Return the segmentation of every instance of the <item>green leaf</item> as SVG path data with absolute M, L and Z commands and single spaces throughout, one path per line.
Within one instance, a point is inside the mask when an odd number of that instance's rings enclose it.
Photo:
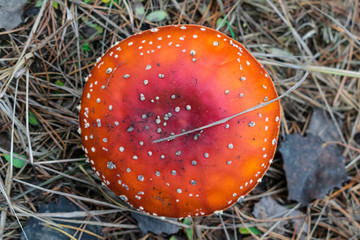
M 251 233 L 247 230 L 249 229 L 252 233 L 256 235 L 260 235 L 262 232 L 255 227 L 248 227 L 248 229 L 244 227 L 240 227 L 239 230 L 240 233 L 243 234 L 249 234 Z
M 187 228 L 186 230 L 186 234 L 188 238 L 189 239 L 191 239 L 189 240 L 193 239 L 193 228 Z M 188 217 L 184 219 L 183 223 L 187 225 L 191 226 L 192 224 L 190 220 L 190 217 L 189 219 Z
M 53 7 L 57 10 L 59 7 L 58 2 L 54 1 L 52 5 L 53 5 Z
M 225 26 L 226 22 L 225 20 L 223 23 L 223 18 L 218 18 L 216 22 L 216 23 L 217 28 L 223 28 Z M 221 23 L 221 27 L 220 25 Z
M 276 56 L 293 56 L 291 52 L 290 52 L 285 49 L 274 48 L 270 48 L 270 53 Z
M 43 0 L 41 0 L 37 1 L 37 3 L 35 5 L 35 7 L 41 7 L 43 3 Z
M 57 86 L 64 86 L 64 82 L 63 82 L 60 80 L 56 80 L 55 83 Z
M 101 35 L 103 32 L 103 28 L 100 26 L 95 24 L 94 27 L 97 31 L 96 35 Z
M 83 50 L 89 52 L 91 52 L 90 45 L 90 43 L 89 42 L 85 42 L 82 47 Z
M 137 1 L 137 2 L 134 3 L 134 8 L 135 16 L 140 19 L 142 19 L 145 14 L 145 9 L 142 3 Z
M 24 160 L 20 159 L 20 157 L 26 159 L 26 156 L 17 154 L 15 153 L 13 153 L 13 166 L 17 168 L 21 168 L 26 165 L 26 162 Z M 11 156 L 9 154 L 5 154 L 4 152 L 4 156 L 5 160 L 9 162 L 10 164 L 11 162 Z
M 97 32 L 93 35 L 97 36 L 101 35 L 103 31 L 103 28 L 96 24 L 91 22 L 88 20 L 85 21 L 85 20 L 84 16 L 82 19 L 86 25 L 97 30 Z
M 162 21 L 167 18 L 167 12 L 162 10 L 158 10 L 160 11 L 155 11 L 150 13 L 146 16 L 146 20 L 152 22 L 157 22 Z
M 93 1 L 94 0 L 84 0 L 84 3 L 87 4 Z
M 44 1 L 45 0 L 40 0 L 36 2 L 35 7 L 41 7 Z M 53 0 L 53 4 L 52 4 L 55 9 L 57 10 L 59 7 L 58 2 L 54 1 Z
M 34 126 L 38 126 L 39 124 L 39 122 L 34 113 L 30 111 L 29 114 L 29 123 Z
M 106 4 L 110 2 L 112 0 L 102 0 L 102 2 Z

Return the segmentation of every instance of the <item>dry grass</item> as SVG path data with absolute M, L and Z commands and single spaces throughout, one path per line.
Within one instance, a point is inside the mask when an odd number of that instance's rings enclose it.
M 336 142 L 345 157 L 349 180 L 342 188 L 329 193 L 325 199 L 315 200 L 307 209 L 287 200 L 287 191 L 281 158 L 278 154 L 263 182 L 242 202 L 229 209 L 221 216 L 212 216 L 193 219 L 196 239 L 267 239 L 360 239 L 360 233 L 360 153 L 360 9 L 358 0 L 277 0 L 204 1 L 192 0 L 142 1 L 146 14 L 156 10 L 163 10 L 169 15 L 165 21 L 153 23 L 134 15 L 134 1 L 120 1 L 109 5 L 97 0 L 87 4 L 79 0 L 65 0 L 60 2 L 57 9 L 47 0 L 40 9 L 33 8 L 35 3 L 27 5 L 27 13 L 36 11 L 36 15 L 27 17 L 21 26 L 11 31 L 0 33 L 0 188 L 2 193 L 0 197 L 0 239 L 20 239 L 21 228 L 30 217 L 37 217 L 53 228 L 61 227 L 52 222 L 67 213 L 38 214 L 38 204 L 54 201 L 62 194 L 85 211 L 75 213 L 80 216 L 95 216 L 92 221 L 83 223 L 103 226 L 103 237 L 109 239 L 165 239 L 170 236 L 142 235 L 136 224 L 124 207 L 111 200 L 111 194 L 105 188 L 93 183 L 98 181 L 84 158 L 78 129 L 77 108 L 84 81 L 96 59 L 113 43 L 141 30 L 156 26 L 185 23 L 203 25 L 214 28 L 219 18 L 226 17 L 227 21 L 219 30 L 241 42 L 259 59 L 272 75 L 279 93 L 283 93 L 296 83 L 298 71 L 307 70 L 311 73 L 302 85 L 282 100 L 282 120 L 281 137 L 296 132 L 305 133 L 313 108 L 320 108 L 329 112 L 341 137 Z M 253 204 L 263 197 L 270 195 L 289 208 L 289 212 L 300 209 L 306 224 L 299 224 L 281 234 L 277 233 L 286 217 L 261 220 L 252 217 Z M 12 152 L 24 155 L 29 164 L 21 169 L 14 168 L 3 158 L 3 154 L 12 154 Z M 259 235 L 239 235 L 237 228 L 255 226 L 263 233 Z M 29 123 L 29 111 L 37 118 L 38 124 Z M 95 23 L 103 31 L 97 34 L 93 27 Z M 185 235 L 180 232 L 177 238 L 185 240 Z M 340 125 L 337 119 L 341 119 L 344 124 Z

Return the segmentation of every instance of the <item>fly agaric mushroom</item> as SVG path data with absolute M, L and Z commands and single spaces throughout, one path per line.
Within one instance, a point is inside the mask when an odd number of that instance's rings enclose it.
M 280 106 L 278 100 L 225 122 L 196 132 L 190 131 L 228 117 L 278 97 L 271 79 L 263 68 L 249 52 L 239 43 L 219 32 L 205 27 L 193 25 L 183 25 L 154 28 L 134 35 L 116 44 L 111 48 L 98 60 L 87 79 L 82 98 L 79 121 L 84 150 L 95 172 L 112 191 L 135 208 L 150 214 L 169 217 L 180 217 L 208 215 L 231 206 L 253 189 L 262 178 L 272 161 L 276 146 L 279 129 Z M 164 141 L 156 140 L 187 132 L 191 133 Z

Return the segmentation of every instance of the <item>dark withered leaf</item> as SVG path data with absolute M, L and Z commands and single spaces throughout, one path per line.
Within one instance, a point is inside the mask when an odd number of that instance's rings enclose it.
M 341 138 L 336 128 L 335 124 L 328 113 L 325 110 L 321 109 L 315 108 L 312 114 L 310 122 L 307 130 L 305 131 L 308 133 L 319 136 L 322 140 L 327 141 L 335 141 Z M 336 118 L 336 122 L 337 121 L 339 125 L 342 125 L 342 121 Z
M 25 0 L 10 1 L 8 0 L 0 0 L 0 29 L 3 28 L 8 31 L 13 29 L 19 25 L 22 21 L 21 17 L 23 12 L 23 9 L 27 1 Z
M 335 145 L 325 143 L 320 137 L 309 134 L 305 137 L 298 134 L 287 135 L 285 140 L 280 147 L 280 151 L 283 157 L 286 176 L 289 194 L 288 198 L 291 200 L 295 200 L 307 206 L 313 199 L 324 197 L 326 193 L 336 187 L 341 187 L 341 185 L 347 178 L 347 173 L 344 164 L 344 159 Z
M 159 235 L 163 233 L 170 234 L 174 234 L 178 232 L 181 228 L 178 226 L 174 224 L 149 216 L 134 212 L 131 212 L 131 216 L 135 218 L 137 220 L 140 230 L 145 234 L 149 232 Z
M 301 226 L 298 230 L 302 227 L 304 227 L 304 231 L 306 232 L 308 228 L 308 224 L 304 221 L 305 219 L 302 213 L 298 210 L 289 209 L 285 206 L 281 205 L 270 196 L 266 196 L 261 198 L 259 202 L 255 203 L 254 207 L 253 214 L 257 219 L 280 218 L 287 214 L 287 217 L 296 217 L 294 218 L 288 219 L 280 222 L 276 228 L 272 230 L 279 234 L 284 235 L 286 230 L 290 227 Z M 271 222 L 267 222 L 262 226 L 269 228 L 274 224 Z M 288 212 L 291 210 L 291 213 Z
M 100 236 L 102 231 L 102 227 L 93 225 L 83 225 L 79 223 L 72 222 L 73 220 L 82 221 L 88 220 L 95 221 L 94 219 L 87 219 L 87 217 L 81 217 L 63 218 L 66 222 L 59 220 L 54 220 L 55 223 L 67 225 L 71 227 L 63 227 L 60 232 L 59 229 L 49 227 L 49 226 L 40 220 L 32 217 L 27 220 L 25 225 L 24 230 L 21 234 L 20 240 L 66 240 L 70 239 L 69 236 L 71 236 L 75 239 L 88 240 L 97 240 L 99 239 L 96 235 Z M 45 203 L 39 205 L 38 213 L 64 213 L 64 215 L 75 212 L 84 210 L 79 207 L 64 197 L 60 196 L 56 202 Z M 81 227 L 85 231 L 78 231 Z

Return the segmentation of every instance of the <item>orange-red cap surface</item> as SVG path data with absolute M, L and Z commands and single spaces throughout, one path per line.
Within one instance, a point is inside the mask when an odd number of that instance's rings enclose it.
M 242 45 L 222 33 L 205 27 L 193 25 L 181 25 L 156 28 L 134 35 L 118 43 L 107 51 L 97 62 L 87 79 L 82 98 L 79 121 L 84 150 L 96 173 L 111 190 L 137 209 L 156 215 L 170 217 L 182 217 L 208 215 L 231 206 L 257 185 L 270 165 L 275 151 L 280 123 L 280 110 L 279 101 L 232 119 L 225 123 L 167 141 L 153 143 L 158 139 L 168 137 L 212 123 L 276 98 L 277 94 L 271 79 L 264 69 Z

